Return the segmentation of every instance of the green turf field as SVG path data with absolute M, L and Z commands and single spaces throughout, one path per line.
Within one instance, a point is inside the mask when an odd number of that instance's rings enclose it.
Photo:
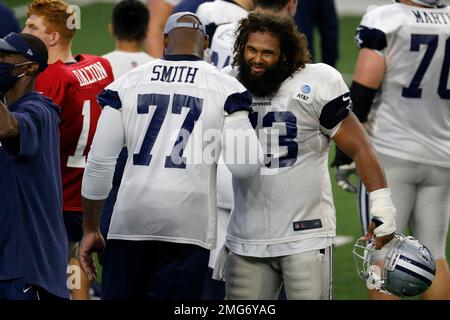
M 355 196 L 341 190 L 336 186 L 332 175 L 334 195 L 337 212 L 337 233 L 341 235 L 352 236 L 354 240 L 352 243 L 334 248 L 334 282 L 333 287 L 334 299 L 366 299 L 366 293 L 364 285 L 357 276 L 355 271 L 352 254 L 353 243 L 360 234 L 360 228 Z M 88 53 L 100 55 L 113 50 L 113 41 L 107 30 L 107 26 L 112 10 L 112 4 L 99 3 L 81 7 L 81 30 L 77 31 L 73 48 L 73 53 Z M 357 50 L 353 41 L 354 33 L 361 17 L 340 17 L 340 59 L 337 67 L 344 75 L 346 80 L 350 81 L 357 55 Z M 29 1 L 23 0 L 7 0 L 3 1 L 12 7 L 21 6 Z M 450 252 L 450 237 L 447 241 L 447 256 Z M 72 3 L 77 3 L 77 1 L 68 1 Z M 25 18 L 21 18 L 22 24 Z M 316 51 L 320 58 L 320 52 Z

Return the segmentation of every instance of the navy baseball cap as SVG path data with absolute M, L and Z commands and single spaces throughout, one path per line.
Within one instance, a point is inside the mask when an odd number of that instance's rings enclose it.
M 205 35 L 206 35 L 206 31 L 205 27 L 200 21 L 200 20 L 197 15 L 191 12 L 184 11 L 186 12 L 181 12 L 173 14 L 169 17 L 165 26 L 163 33 L 167 34 L 171 31 L 176 28 L 189 28 L 196 29 L 200 31 Z M 196 18 L 199 22 L 198 23 L 190 22 L 178 22 L 178 20 L 185 16 L 192 16 Z
M 10 33 L 2 39 L 0 39 L 0 51 L 12 53 L 17 53 L 22 55 L 30 61 L 35 62 L 39 64 L 39 72 L 42 72 L 47 67 L 48 53 L 47 49 L 45 45 L 42 40 L 37 37 L 30 34 L 14 33 Z

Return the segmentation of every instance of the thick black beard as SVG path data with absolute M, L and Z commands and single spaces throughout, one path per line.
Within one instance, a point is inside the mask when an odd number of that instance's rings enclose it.
M 262 75 L 256 76 L 251 73 L 250 66 L 246 61 L 240 67 L 238 75 L 238 79 L 247 89 L 253 96 L 260 97 L 270 97 L 276 94 L 280 87 L 282 83 L 289 75 L 286 67 L 281 61 L 273 66 L 266 69 Z

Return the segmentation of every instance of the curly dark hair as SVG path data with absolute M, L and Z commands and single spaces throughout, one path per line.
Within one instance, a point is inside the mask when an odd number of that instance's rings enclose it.
M 265 14 L 252 13 L 239 22 L 236 32 L 236 39 L 233 50 L 233 61 L 232 66 L 239 68 L 245 64 L 244 57 L 244 50 L 250 34 L 257 32 L 268 32 L 275 36 L 279 40 L 281 53 L 289 75 L 291 75 L 296 71 L 303 68 L 306 63 L 311 63 L 310 54 L 307 48 L 307 43 L 306 36 L 298 31 L 292 19 L 288 18 L 282 18 L 277 16 Z

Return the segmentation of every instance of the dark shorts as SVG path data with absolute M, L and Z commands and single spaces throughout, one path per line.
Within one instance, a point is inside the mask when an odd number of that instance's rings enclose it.
M 23 283 L 22 277 L 17 279 L 5 280 L 0 280 L 0 300 L 26 300 L 30 301 L 39 300 L 66 300 L 66 299 L 53 295 L 48 292 L 44 289 L 38 286 Z
M 63 217 L 69 243 L 70 242 L 79 242 L 82 240 L 83 234 L 82 223 L 83 217 L 82 212 L 72 211 L 64 211 L 63 213 Z
M 223 281 L 216 280 L 212 278 L 213 270 L 212 268 L 208 268 L 208 269 L 205 275 L 205 281 L 201 299 L 204 300 L 224 300 L 225 296 L 225 282 Z
M 108 240 L 104 254 L 102 281 L 102 299 L 106 300 L 127 299 L 156 300 L 169 299 L 174 300 L 185 299 L 200 299 L 202 292 L 209 259 L 209 250 L 190 244 L 183 244 L 155 241 L 142 241 Z

